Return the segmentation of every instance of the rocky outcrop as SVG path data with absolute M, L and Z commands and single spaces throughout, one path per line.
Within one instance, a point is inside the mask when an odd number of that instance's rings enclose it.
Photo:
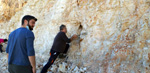
M 121 73 L 125 72 L 129 73 L 133 72 L 138 73 L 145 72 L 149 72 L 150 68 L 150 37 L 150 0 L 27 0 L 23 0 L 19 1 L 15 0 L 10 2 L 4 2 L 8 0 L 4 0 L 0 2 L 1 6 L 0 11 L 1 11 L 0 18 L 0 30 L 1 32 L 0 37 L 4 38 L 8 36 L 10 32 L 21 26 L 20 21 L 23 16 L 28 14 L 33 15 L 38 18 L 34 31 L 35 37 L 35 47 L 36 51 L 37 63 L 38 71 L 42 68 L 43 63 L 48 60 L 49 54 L 48 54 L 53 42 L 53 40 L 58 31 L 60 25 L 65 24 L 68 29 L 68 37 L 72 37 L 72 34 L 77 34 L 81 36 L 71 43 L 71 47 L 68 53 L 68 59 L 64 60 L 58 59 L 54 65 L 50 70 L 57 72 L 61 71 L 62 72 L 81 72 L 82 70 L 87 72 L 112 73 Z

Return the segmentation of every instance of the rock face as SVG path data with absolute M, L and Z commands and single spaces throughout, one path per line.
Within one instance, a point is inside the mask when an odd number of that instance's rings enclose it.
M 67 36 L 70 37 L 74 34 L 80 35 L 80 37 L 71 43 L 71 46 L 68 55 L 67 64 L 62 61 L 64 60 L 57 60 L 55 64 L 50 71 L 73 72 L 87 72 L 96 73 L 94 72 L 105 73 L 148 73 L 150 70 L 150 0 L 10 0 L 0 0 L 0 38 L 8 38 L 9 33 L 17 28 L 21 27 L 21 18 L 25 15 L 33 15 L 38 18 L 34 31 L 35 37 L 35 47 L 37 60 L 38 70 L 41 70 L 43 63 L 47 61 L 49 57 L 49 51 L 52 45 L 55 36 L 59 30 L 59 25 L 63 24 L 67 25 L 68 30 Z M 4 52 L 2 58 L 5 62 Z M 0 69 L 6 69 L 1 67 L 3 65 L 0 65 Z M 68 69 L 63 68 L 64 66 Z

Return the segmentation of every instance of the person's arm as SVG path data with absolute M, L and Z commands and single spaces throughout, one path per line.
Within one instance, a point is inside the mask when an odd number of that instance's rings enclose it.
M 73 39 L 72 38 L 70 39 L 67 37 L 65 33 L 61 33 L 61 36 L 65 42 L 70 43 Z
M 29 56 L 29 60 L 31 64 L 33 73 L 36 73 L 36 65 L 35 56 Z
M 6 49 L 7 57 L 8 59 L 9 51 L 9 43 L 8 43 Z
M 72 41 L 74 40 L 74 35 L 69 39 Z
M 10 39 L 11 39 L 9 34 L 9 37 L 6 49 L 7 56 L 7 60 L 9 56 L 9 51 Z
M 7 60 L 9 55 L 7 52 Z
M 77 35 L 75 34 L 71 37 L 71 41 L 77 38 Z
M 35 57 L 34 44 L 34 37 L 33 32 L 32 34 L 28 34 L 26 40 L 26 42 L 27 52 L 30 63 L 31 64 L 33 73 L 36 73 L 36 64 Z
M 61 36 L 65 42 L 66 41 L 68 43 L 69 43 L 78 37 L 76 36 L 78 35 L 73 35 L 70 39 L 67 37 L 65 33 L 61 33 Z
M 70 41 L 73 41 L 73 37 L 72 38 L 71 36 Z

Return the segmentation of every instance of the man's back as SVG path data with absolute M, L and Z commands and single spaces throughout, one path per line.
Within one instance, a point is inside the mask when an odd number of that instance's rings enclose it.
M 59 52 L 61 52 L 61 53 L 65 51 L 66 43 L 70 43 L 72 41 L 69 39 L 68 38 L 64 32 L 59 32 L 56 36 L 54 40 L 53 47 L 52 45 L 52 50 Z
M 33 46 L 34 36 L 33 32 L 32 32 L 29 30 L 25 28 L 21 27 L 22 28 L 19 28 L 12 32 L 9 36 L 8 45 L 6 49 L 6 52 L 9 53 L 8 62 L 10 64 L 21 65 L 26 66 L 30 65 L 30 63 L 28 57 L 29 56 L 35 55 L 34 49 Z

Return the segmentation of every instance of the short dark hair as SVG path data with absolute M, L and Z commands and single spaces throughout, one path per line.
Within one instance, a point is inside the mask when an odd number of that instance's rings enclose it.
M 29 15 L 25 15 L 22 19 L 22 26 L 24 24 L 24 20 L 27 20 L 28 22 L 32 19 L 34 19 L 36 22 L 37 20 L 38 19 L 33 16 Z
M 9 40 L 5 39 L 4 38 L 4 42 L 7 42 Z
M 60 27 L 60 31 L 64 29 L 66 27 L 63 23 Z

